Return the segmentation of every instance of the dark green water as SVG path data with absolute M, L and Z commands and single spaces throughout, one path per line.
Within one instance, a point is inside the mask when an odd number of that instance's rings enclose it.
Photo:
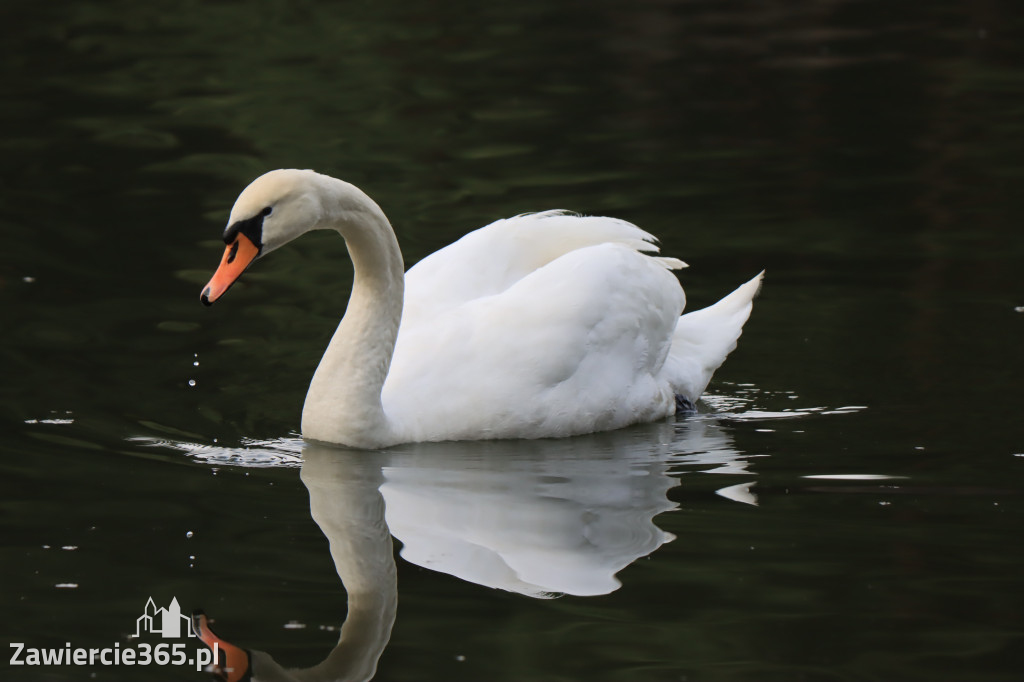
M 0 641 L 36 647 L 126 647 L 147 599 L 207 610 L 223 638 L 300 669 L 320 663 L 336 645 L 358 556 L 377 578 L 358 588 L 386 606 L 354 621 L 367 639 L 357 649 L 383 680 L 1016 680 L 1024 667 L 1024 431 L 1023 427 L 1024 269 L 1024 19 L 1011 3 L 756 2 L 521 3 L 63 2 L 9 1 L 0 10 L 3 98 L 0 108 L 0 502 Z M 203 309 L 197 295 L 220 258 L 220 231 L 237 192 L 266 169 L 312 167 L 360 185 L 389 213 L 409 264 L 481 224 L 516 213 L 555 207 L 627 218 L 661 237 L 665 251 L 692 264 L 681 276 L 693 309 L 709 303 L 765 267 L 769 275 L 738 349 L 716 376 L 699 416 L 564 442 L 409 446 L 382 454 L 306 451 L 295 436 L 307 382 L 345 304 L 351 270 L 340 239 L 313 234 L 259 263 L 216 308 Z M 189 667 L 11 667 L 5 657 L 2 680 L 205 679 Z M 518 592 L 505 591 L 517 561 L 551 568 Z M 387 604 L 398 600 L 389 638 Z

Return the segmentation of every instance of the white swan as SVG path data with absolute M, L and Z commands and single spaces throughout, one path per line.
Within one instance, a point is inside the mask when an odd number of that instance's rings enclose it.
M 208 305 L 217 300 L 256 258 L 313 229 L 336 229 L 345 239 L 354 268 L 354 281 L 347 309 L 313 377 L 302 412 L 303 438 L 365 448 L 379 448 L 405 442 L 567 436 L 617 428 L 671 416 L 680 404 L 696 401 L 715 371 L 733 348 L 749 315 L 763 272 L 711 307 L 680 317 L 686 297 L 671 270 L 686 267 L 680 260 L 645 255 L 656 250 L 654 237 L 629 223 L 612 218 L 576 216 L 554 211 L 499 220 L 430 255 L 406 273 L 395 234 L 381 209 L 357 187 L 311 170 L 274 170 L 252 181 L 235 202 L 224 237 L 227 246 L 220 266 L 200 297 Z

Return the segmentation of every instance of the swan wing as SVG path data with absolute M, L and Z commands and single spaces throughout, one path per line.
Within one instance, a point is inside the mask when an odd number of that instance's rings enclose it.
M 553 210 L 499 220 L 475 231 L 420 261 L 406 275 L 406 294 L 403 326 L 415 325 L 475 299 L 499 294 L 525 277 L 574 250 L 605 243 L 615 243 L 636 251 L 655 253 L 658 249 L 653 236 L 628 222 L 614 218 L 581 216 L 558 210 Z M 684 267 L 683 262 L 668 258 L 674 267 Z
M 423 292 L 414 291 L 421 281 L 411 277 L 412 301 L 428 310 L 412 310 L 413 325 L 403 318 L 390 371 L 382 392 L 383 409 L 403 440 L 442 440 L 561 436 L 607 429 L 666 416 L 674 412 L 673 388 L 660 376 L 686 298 L 670 269 L 680 262 L 639 254 L 638 243 L 607 243 L 571 248 L 563 235 L 562 254 L 531 270 L 529 248 L 519 246 L 519 263 L 489 277 L 474 271 L 504 257 L 499 253 L 475 252 L 481 245 L 461 244 L 462 253 L 479 253 L 480 261 L 461 265 L 467 271 L 447 276 L 475 283 L 472 294 L 446 289 L 440 272 L 434 273 L 432 293 L 444 291 L 443 306 L 436 301 L 423 302 Z M 491 247 L 510 237 L 498 228 L 481 239 Z M 461 261 L 446 253 L 449 268 L 459 267 Z M 552 252 L 556 247 L 543 241 L 544 233 L 534 232 Z M 534 263 L 543 262 L 545 255 L 533 254 Z M 563 217 L 554 215 L 537 220 L 542 222 Z

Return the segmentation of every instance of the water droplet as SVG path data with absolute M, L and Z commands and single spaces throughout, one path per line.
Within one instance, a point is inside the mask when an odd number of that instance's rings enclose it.
M 196 382 L 194 379 L 190 379 L 188 382 L 188 384 L 191 388 L 192 387 L 196 386 Z
M 200 363 L 198 362 L 200 361 L 194 361 L 192 365 L 198 367 Z
M 194 534 L 192 531 L 187 531 L 186 534 L 186 538 L 192 538 Z
M 459 662 L 463 662 L 467 659 L 465 655 L 455 655 L 455 660 Z
M 25 283 L 33 283 L 36 281 L 35 277 L 29 276 L 24 276 L 21 280 Z
M 299 629 L 306 629 L 306 624 L 296 621 L 292 620 L 287 623 L 283 626 L 285 630 L 286 629 L 294 630 Z

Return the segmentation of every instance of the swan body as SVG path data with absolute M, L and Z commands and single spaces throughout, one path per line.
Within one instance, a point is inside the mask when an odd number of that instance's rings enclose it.
M 657 420 L 675 413 L 677 395 L 696 402 L 714 372 L 735 347 L 763 277 L 763 272 L 717 303 L 681 317 L 686 298 L 672 270 L 686 266 L 679 260 L 655 256 L 654 237 L 625 221 L 550 211 L 497 221 L 432 254 L 406 272 L 393 229 L 381 209 L 356 186 L 307 170 L 276 170 L 259 177 L 243 191 L 233 207 L 225 235 L 225 258 L 201 296 L 205 304 L 214 302 L 255 259 L 312 229 L 336 229 L 345 239 L 355 271 L 348 307 L 312 379 L 301 417 L 304 438 L 358 447 L 379 448 L 405 442 L 570 436 Z

